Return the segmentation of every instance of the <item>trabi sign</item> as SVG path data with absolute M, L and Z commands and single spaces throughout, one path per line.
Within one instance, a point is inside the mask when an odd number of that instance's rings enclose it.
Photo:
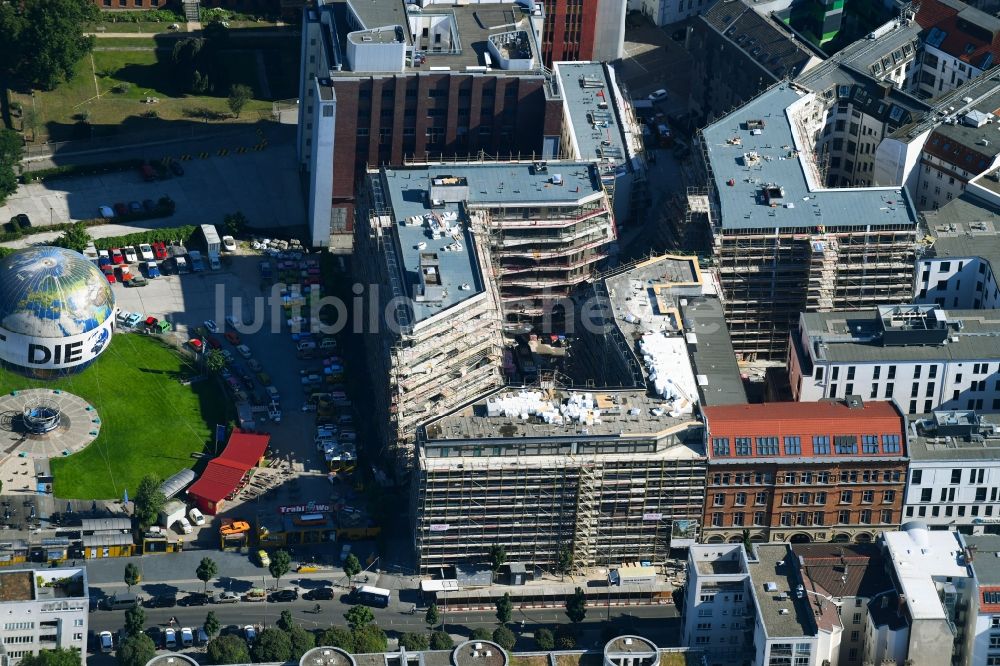
M 93 360 L 106 349 L 114 329 L 114 318 L 109 318 L 96 328 L 85 333 L 57 338 L 27 336 L 22 334 L 10 332 L 0 327 L 0 359 L 9 364 L 29 369 L 57 370 L 70 368 L 88 363 Z

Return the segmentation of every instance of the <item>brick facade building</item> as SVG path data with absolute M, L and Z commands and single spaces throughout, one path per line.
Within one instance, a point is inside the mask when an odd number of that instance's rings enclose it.
M 908 459 L 905 420 L 893 402 L 856 402 L 774 403 L 704 407 L 708 469 L 702 541 L 712 543 L 740 541 L 746 529 L 753 541 L 810 541 L 872 542 L 878 532 L 900 524 Z

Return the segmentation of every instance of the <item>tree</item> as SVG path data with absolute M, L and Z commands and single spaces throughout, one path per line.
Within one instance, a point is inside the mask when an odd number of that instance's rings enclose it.
M 439 620 L 439 613 L 436 604 L 432 603 L 428 608 L 425 614 L 425 623 L 433 627 L 438 624 Z
M 388 640 L 384 631 L 376 625 L 372 624 L 368 624 L 353 631 L 354 651 L 357 654 L 365 654 L 385 652 L 388 644 Z
M 133 500 L 133 515 L 139 522 L 140 526 L 144 531 L 156 522 L 166 500 L 165 496 L 159 489 L 162 481 L 157 477 L 151 474 L 143 477 Z
M 293 626 L 287 632 L 289 636 L 292 652 L 291 659 L 296 662 L 300 660 L 303 654 L 315 646 L 315 636 L 311 632 L 300 626 Z
M 220 349 L 211 349 L 205 357 L 205 361 L 207 369 L 214 374 L 220 374 L 227 364 L 227 360 Z
M 21 658 L 18 664 L 23 664 L 26 666 L 80 666 L 81 662 L 81 656 L 79 651 L 75 649 L 59 648 L 54 649 L 43 649 L 36 655 L 28 654 Z
M 210 557 L 204 557 L 201 560 L 196 570 L 196 577 L 204 583 L 203 591 L 207 593 L 207 583 L 218 574 L 218 568 L 216 563 Z
M 492 640 L 492 630 L 484 627 L 480 627 L 473 630 L 470 636 L 470 640 L 476 641 L 479 640 Z
M 16 131 L 6 129 L 0 129 L 0 205 L 17 190 L 17 168 L 23 156 L 23 141 Z
M 77 251 L 82 253 L 92 239 L 84 223 L 82 222 L 76 222 L 60 236 L 53 241 L 53 245 Z
M 243 84 L 233 84 L 230 88 L 227 104 L 229 108 L 238 119 L 242 110 L 246 104 L 252 97 L 253 92 L 251 88 Z
M 361 627 L 368 625 L 374 622 L 374 614 L 368 607 L 359 605 L 353 607 L 346 612 L 344 616 L 352 630 L 356 630 Z
M 233 236 L 240 236 L 245 229 L 248 223 L 247 219 L 243 213 L 239 211 L 235 213 L 224 215 L 223 224 L 226 234 Z
M 361 572 L 362 568 L 358 558 L 352 553 L 347 556 L 344 562 L 343 570 L 353 584 L 353 578 Z
M 221 628 L 221 624 L 213 610 L 209 611 L 206 616 L 203 626 L 204 631 L 210 638 L 214 638 L 219 632 Z
M 509 592 L 504 594 L 496 603 L 496 617 L 501 624 L 505 624 L 511 621 L 513 606 Z
M 570 650 L 575 648 L 577 643 L 575 634 L 571 626 L 561 625 L 557 630 L 555 634 L 555 640 L 557 649 L 564 650 Z
M 6 3 L 0 14 L 0 34 L 4 35 L 0 49 L 0 66 L 4 75 L 18 78 L 32 86 L 50 90 L 62 81 L 72 78 L 77 64 L 82 57 L 93 49 L 95 37 L 83 35 L 87 24 L 100 16 L 97 7 L 86 0 L 23 0 L 16 3 Z
M 271 556 L 268 568 L 271 574 L 275 579 L 276 585 L 280 582 L 280 578 L 290 570 L 291 560 L 289 553 L 284 550 L 278 550 Z
M 585 595 L 582 589 L 577 587 L 574 593 L 568 597 L 565 606 L 567 615 L 572 623 L 577 624 L 583 621 L 586 615 L 586 600 Z
M 544 651 L 549 651 L 554 649 L 555 645 L 555 638 L 553 632 L 547 628 L 541 627 L 534 632 L 534 636 L 538 649 Z
M 317 639 L 317 644 L 321 646 L 327 646 L 336 647 L 350 652 L 354 652 L 354 637 L 351 631 L 343 627 L 332 626 L 320 634 Z
M 452 638 L 447 632 L 441 631 L 435 631 L 430 634 L 429 647 L 433 650 L 448 650 L 454 648 L 454 643 Z
M 569 573 L 572 569 L 573 563 L 573 557 L 571 549 L 565 546 L 558 551 L 556 568 L 559 573 L 564 575 Z
M 127 637 L 119 646 L 117 656 L 120 666 L 143 666 L 155 656 L 156 649 L 152 640 L 144 633 L 138 633 Z
M 269 627 L 260 632 L 251 649 L 251 655 L 256 662 L 285 662 L 291 660 L 291 642 L 287 633 L 275 627 Z
M 295 622 L 291 612 L 288 610 L 282 610 L 279 618 L 276 624 L 281 629 L 286 632 L 289 632 L 295 626 Z
M 250 662 L 250 656 L 247 644 L 239 635 L 230 634 L 212 639 L 207 645 L 207 654 L 211 664 L 244 664 Z
M 505 547 L 494 543 L 489 550 L 489 557 L 491 569 L 494 573 L 498 572 L 501 567 L 506 563 L 506 554 Z
M 429 640 L 427 635 L 421 633 L 411 632 L 403 633 L 399 640 L 400 647 L 404 648 L 408 651 L 421 651 L 429 649 Z
M 752 544 L 750 537 L 750 532 L 747 528 L 742 531 L 742 544 L 746 553 L 749 557 L 753 557 Z
M 512 631 L 505 626 L 500 626 L 495 629 L 492 635 L 492 640 L 509 652 L 513 647 L 516 641 L 516 637 Z
M 125 621 L 124 627 L 127 634 L 132 635 L 138 634 L 142 632 L 145 624 L 145 611 L 139 606 L 128 609 L 125 613 L 124 621 Z
M 132 562 L 126 564 L 123 579 L 127 586 L 128 591 L 131 592 L 131 587 L 139 583 L 141 579 L 141 574 L 139 568 Z

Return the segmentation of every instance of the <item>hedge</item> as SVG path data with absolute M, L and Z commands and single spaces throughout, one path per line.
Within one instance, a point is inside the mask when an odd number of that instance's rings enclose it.
M 103 249 L 119 248 L 125 246 L 133 246 L 144 243 L 165 242 L 180 240 L 186 244 L 200 228 L 193 225 L 184 225 L 184 226 L 155 229 L 116 237 L 107 237 L 94 240 L 95 248 Z
M 139 168 L 145 161 L 139 159 L 129 159 L 95 164 L 73 165 L 66 165 L 32 171 L 25 171 L 20 178 L 21 182 L 26 184 L 37 181 L 43 182 L 57 178 L 91 175 L 126 171 Z

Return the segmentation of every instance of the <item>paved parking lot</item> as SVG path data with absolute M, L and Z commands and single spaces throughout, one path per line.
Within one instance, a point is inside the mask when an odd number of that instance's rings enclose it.
M 659 110 L 669 115 L 682 115 L 686 110 L 688 97 L 691 89 L 690 72 L 691 57 L 683 48 L 681 44 L 673 40 L 670 35 L 680 28 L 680 23 L 660 29 L 648 22 L 641 26 L 626 30 L 625 57 L 616 64 L 616 69 L 626 85 L 633 99 L 644 99 L 649 93 L 661 88 L 668 90 L 669 98 L 657 105 Z
M 16 214 L 26 213 L 36 227 L 98 217 L 98 206 L 170 196 L 177 203 L 176 212 L 171 218 L 135 223 L 136 227 L 212 223 L 220 223 L 224 215 L 240 210 L 247 216 L 251 226 L 266 227 L 301 225 L 305 220 L 304 198 L 299 183 L 294 145 L 286 136 L 283 140 L 270 140 L 263 150 L 253 150 L 254 142 L 260 139 L 252 132 L 220 140 L 226 147 L 180 144 L 150 148 L 145 155 L 148 159 L 183 158 L 184 176 L 149 183 L 143 182 L 137 171 L 60 179 L 49 182 L 22 185 L 0 210 L 0 222 L 5 222 Z M 120 159 L 120 156 L 110 155 L 105 160 Z M 246 152 L 235 152 L 242 147 Z
M 239 299 L 240 312 L 253 313 L 255 306 L 263 319 L 259 332 L 239 333 L 281 394 L 282 418 L 280 423 L 258 422 L 258 429 L 272 434 L 271 448 L 278 458 L 291 464 L 294 475 L 282 475 L 270 469 L 264 475 L 274 477 L 273 487 L 252 501 L 227 503 L 227 509 L 222 515 L 246 520 L 254 518 L 257 511 L 276 512 L 277 506 L 311 501 L 325 502 L 330 499 L 332 488 L 327 478 L 325 464 L 313 444 L 315 425 L 314 413 L 300 411 L 305 400 L 298 371 L 316 362 L 297 360 L 293 341 L 284 326 L 273 327 L 270 306 L 263 300 L 270 293 L 261 290 L 257 269 L 260 255 L 236 255 L 229 266 L 223 265 L 223 270 L 196 274 L 172 275 L 150 280 L 147 287 L 126 288 L 119 284 L 112 285 L 120 308 L 169 320 L 176 328 L 167 337 L 181 348 L 190 337 L 189 332 L 207 319 L 214 319 L 221 326 L 225 316 L 233 313 L 233 299 Z M 210 521 L 194 541 L 198 546 L 217 549 L 218 517 Z M 237 363 L 246 364 L 221 334 L 216 336 L 225 348 L 233 352 Z

